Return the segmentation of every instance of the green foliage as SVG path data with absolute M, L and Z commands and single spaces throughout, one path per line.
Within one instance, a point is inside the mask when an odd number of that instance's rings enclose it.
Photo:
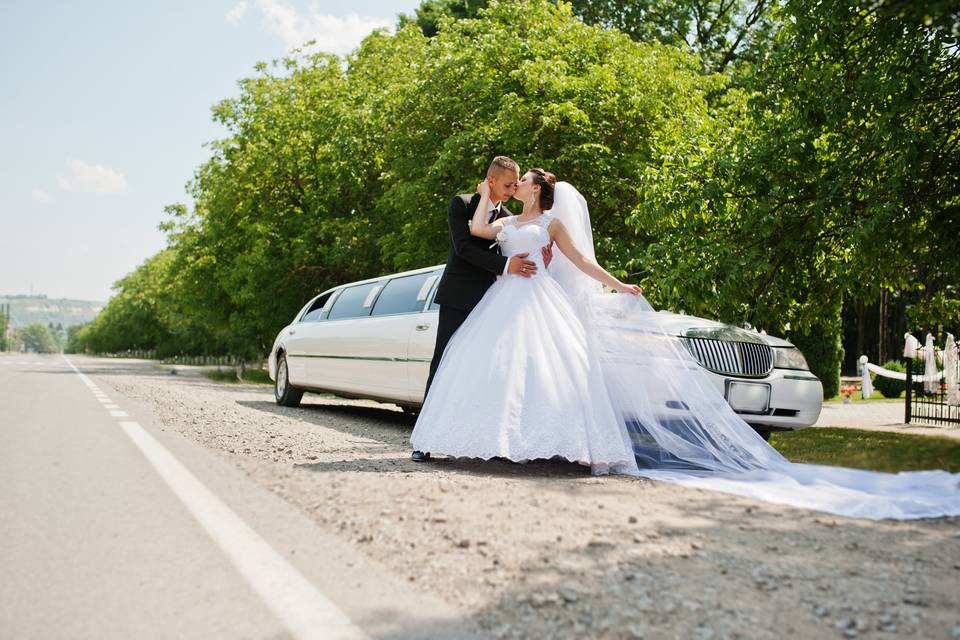
M 0 352 L 6 351 L 8 347 L 7 342 L 7 332 L 9 325 L 9 320 L 5 313 L 0 312 Z
M 831 398 L 837 395 L 840 389 L 840 373 L 843 356 L 843 348 L 841 340 L 839 309 L 834 307 L 831 314 L 824 315 L 803 330 L 791 332 L 790 339 L 803 353 L 813 373 L 822 381 L 824 398 Z
M 455 20 L 460 19 L 477 17 L 479 11 L 488 5 L 487 0 L 425 0 L 416 8 L 414 19 L 402 15 L 399 24 L 401 28 L 411 23 L 415 24 L 428 38 L 437 34 L 444 19 L 451 18 Z
M 586 22 L 619 29 L 638 41 L 651 42 L 657 41 L 672 46 L 688 48 L 699 55 L 705 72 L 722 72 L 734 62 L 755 62 L 762 58 L 776 30 L 777 3 L 766 0 L 634 0 L 630 2 L 615 0 L 574 0 L 572 4 L 576 13 Z
M 873 385 L 885 398 L 899 398 L 905 389 L 905 381 L 878 375 L 873 379 Z M 891 360 L 882 365 L 885 369 L 898 372 L 905 372 L 905 366 L 900 362 L 895 360 Z
M 76 353 L 84 353 L 85 349 L 85 345 L 82 338 L 82 331 L 85 325 L 73 325 L 66 328 L 66 342 L 64 348 L 65 353 L 71 354 Z
M 745 61 L 754 62 L 763 55 L 776 30 L 777 3 L 766 0 L 634 0 L 628 3 L 617 0 L 572 0 L 566 3 L 586 24 L 618 29 L 636 41 L 651 43 L 656 42 L 693 51 L 699 55 L 703 69 L 707 73 L 724 71 L 731 63 Z M 414 22 L 428 38 L 437 35 L 445 22 L 478 17 L 490 3 L 486 0 L 424 0 L 415 11 L 415 18 L 401 17 L 400 27 Z
M 25 350 L 29 352 L 42 353 L 55 353 L 60 351 L 60 346 L 56 337 L 49 327 L 40 323 L 33 323 L 15 330 L 13 340 L 13 346 L 15 350 Z

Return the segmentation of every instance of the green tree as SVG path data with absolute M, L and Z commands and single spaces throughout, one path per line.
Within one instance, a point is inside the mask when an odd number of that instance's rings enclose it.
M 570 0 L 569 4 L 575 14 L 588 24 L 617 29 L 640 42 L 659 42 L 667 45 L 689 49 L 700 56 L 704 71 L 710 73 L 721 72 L 740 61 L 755 62 L 763 57 L 777 29 L 778 2 L 774 0 L 634 0 L 627 2 L 616 0 Z M 424 0 L 415 11 L 414 18 L 401 16 L 400 26 L 413 22 L 428 36 L 432 37 L 439 32 L 444 21 L 476 18 L 491 3 L 486 0 Z
M 54 353 L 59 351 L 59 346 L 56 339 L 48 327 L 40 323 L 33 323 L 15 330 L 14 344 L 21 349 L 29 352 L 44 353 Z
M 3 312 L 0 312 L 0 352 L 8 350 L 7 338 L 7 334 L 9 326 L 9 320 Z

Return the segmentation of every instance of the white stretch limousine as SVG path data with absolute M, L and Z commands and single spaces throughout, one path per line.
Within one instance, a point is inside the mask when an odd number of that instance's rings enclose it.
M 269 359 L 270 376 L 275 382 L 275 401 L 284 406 L 298 406 L 304 392 L 329 392 L 343 397 L 372 399 L 396 404 L 411 412 L 421 405 L 435 340 L 439 308 L 432 300 L 443 269 L 441 265 L 338 286 L 310 300 L 276 338 Z M 809 426 L 818 420 L 822 403 L 822 384 L 809 370 L 801 351 L 785 340 L 696 317 L 661 311 L 661 318 L 704 367 L 737 413 L 766 437 L 773 430 L 789 430 Z

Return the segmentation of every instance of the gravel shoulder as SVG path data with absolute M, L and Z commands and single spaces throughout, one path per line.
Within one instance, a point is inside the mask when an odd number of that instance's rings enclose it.
M 161 423 L 225 456 L 257 482 L 297 506 L 314 521 L 419 590 L 443 598 L 495 638 L 840 638 L 867 637 L 960 638 L 960 518 L 896 523 L 847 519 L 637 478 L 594 477 L 577 465 L 545 461 L 526 464 L 440 460 L 427 464 L 410 463 L 408 440 L 413 423 L 394 406 L 306 394 L 301 409 L 277 407 L 268 386 L 217 384 L 195 374 L 174 375 L 143 362 L 75 358 L 84 369 L 123 394 L 151 405 Z

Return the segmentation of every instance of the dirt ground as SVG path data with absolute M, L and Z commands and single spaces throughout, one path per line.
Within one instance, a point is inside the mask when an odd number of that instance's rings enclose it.
M 391 405 L 307 395 L 300 409 L 277 407 L 268 386 L 218 384 L 185 372 L 177 376 L 145 364 L 137 375 L 126 375 L 113 368 L 86 369 L 122 393 L 151 405 L 162 423 L 220 453 L 261 484 L 301 509 L 322 526 L 418 589 L 444 598 L 493 638 L 751 638 L 960 638 L 960 518 L 891 523 L 849 519 L 636 478 L 594 477 L 577 465 L 553 462 L 516 463 L 439 460 L 424 465 L 409 461 L 409 437 L 413 421 Z

